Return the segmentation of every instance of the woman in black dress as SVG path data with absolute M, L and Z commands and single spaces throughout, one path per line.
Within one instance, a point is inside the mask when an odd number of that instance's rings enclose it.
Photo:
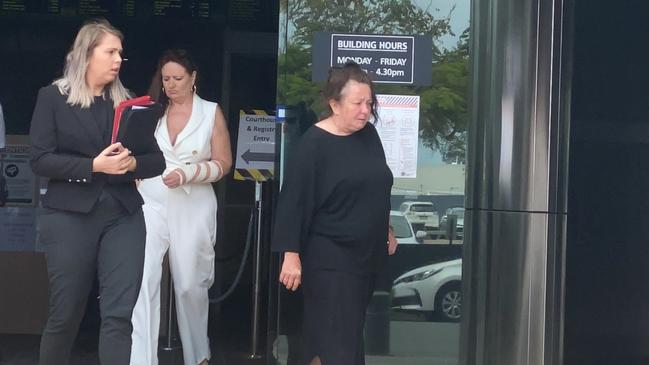
M 376 120 L 376 97 L 370 77 L 357 64 L 349 63 L 342 67 L 331 69 L 324 92 L 331 114 L 305 132 L 287 169 L 277 208 L 272 250 L 283 253 L 283 262 L 279 279 L 289 290 L 296 290 L 302 283 L 304 295 L 304 338 L 306 363 L 313 365 L 353 365 L 364 364 L 363 334 L 365 311 L 372 293 L 376 275 L 388 255 L 396 251 L 396 240 L 389 226 L 390 197 L 393 177 L 386 163 L 384 152 L 375 127 L 368 121 L 371 115 Z

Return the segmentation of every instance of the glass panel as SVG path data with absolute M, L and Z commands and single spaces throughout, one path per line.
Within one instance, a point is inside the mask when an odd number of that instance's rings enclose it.
M 414 236 L 412 231 L 412 227 L 404 216 L 400 215 L 395 212 L 391 214 L 390 219 L 390 223 L 393 227 L 395 236 L 397 239 L 401 239 L 410 238 Z
M 409 127 L 403 113 L 391 119 L 393 110 L 382 109 L 377 124 L 388 162 L 395 176 L 391 200 L 392 209 L 390 218 L 400 245 L 379 276 L 366 314 L 365 347 L 367 364 L 457 364 L 461 310 L 461 259 L 463 235 L 465 160 L 468 82 L 469 0 L 416 0 L 399 2 L 304 0 L 286 0 L 281 3 L 278 72 L 278 104 L 286 106 L 286 119 L 282 131 L 282 164 L 292 156 L 296 144 L 302 134 L 322 117 L 325 107 L 320 95 L 323 84 L 312 80 L 312 69 L 323 61 L 313 56 L 315 39 L 322 32 L 374 35 L 426 35 L 432 38 L 429 51 L 432 55 L 432 82 L 429 86 L 381 83 L 375 84 L 377 93 L 386 96 L 417 96 L 419 110 L 415 119 L 418 124 L 412 144 L 406 137 L 393 139 L 386 131 L 396 122 L 395 133 L 401 133 Z M 281 364 L 297 364 L 302 346 L 300 292 L 292 293 L 280 288 L 279 334 L 272 351 Z M 383 67 L 372 67 L 371 63 L 361 66 L 384 77 Z M 409 168 L 407 156 L 412 158 L 414 168 Z

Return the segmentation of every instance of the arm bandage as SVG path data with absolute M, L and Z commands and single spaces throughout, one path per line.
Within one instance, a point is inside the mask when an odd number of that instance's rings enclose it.
M 192 183 L 210 183 L 218 181 L 223 175 L 223 170 L 220 163 L 214 160 L 204 162 L 194 163 L 185 165 L 179 168 L 182 172 L 179 172 L 180 178 L 180 185 Z

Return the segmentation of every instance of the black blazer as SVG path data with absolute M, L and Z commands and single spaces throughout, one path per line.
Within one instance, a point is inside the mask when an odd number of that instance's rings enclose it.
M 108 146 L 107 141 L 103 141 L 101 133 L 89 108 L 71 106 L 66 103 L 67 96 L 60 93 L 57 86 L 50 85 L 40 89 L 32 119 L 30 132 L 31 144 L 31 155 L 30 164 L 35 174 L 49 179 L 48 189 L 43 201 L 45 207 L 70 211 L 87 213 L 92 209 L 106 185 L 110 183 L 110 193 L 131 213 L 137 211 L 144 202 L 136 188 L 134 179 L 150 178 L 161 174 L 165 167 L 165 160 L 152 134 L 148 153 L 136 155 L 137 167 L 135 171 L 120 175 L 112 175 L 92 172 L 92 160 Z

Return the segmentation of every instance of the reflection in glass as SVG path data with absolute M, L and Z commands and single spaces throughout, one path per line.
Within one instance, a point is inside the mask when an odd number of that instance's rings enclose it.
M 409 238 L 413 237 L 412 228 L 409 223 L 404 216 L 400 215 L 393 215 L 390 220 L 394 230 L 395 236 L 398 239 L 402 239 Z
M 400 245 L 377 280 L 372 303 L 368 309 L 365 330 L 367 364 L 424 364 L 428 365 L 457 364 L 461 310 L 461 295 L 460 290 L 465 168 L 469 50 L 469 0 L 450 1 L 446 0 L 372 1 L 285 0 L 280 3 L 280 20 L 277 103 L 286 107 L 287 115 L 283 128 L 281 148 L 283 152 L 282 163 L 291 156 L 292 148 L 306 129 L 319 120 L 326 106 L 321 103 L 321 85 L 311 81 L 312 45 L 315 32 L 330 32 L 391 35 L 430 35 L 432 39 L 432 84 L 428 86 L 376 84 L 377 94 L 419 96 L 419 127 L 416 145 L 407 147 L 417 149 L 416 174 L 411 178 L 395 178 L 393 187 L 391 220 Z M 283 325 L 288 320 L 287 313 L 296 313 L 289 308 L 296 298 L 283 295 L 280 299 L 279 335 L 272 350 L 281 364 L 293 364 L 298 343 L 299 333 L 294 322 Z M 383 149 L 401 148 L 397 142 Z M 454 225 L 449 232 L 449 221 Z

